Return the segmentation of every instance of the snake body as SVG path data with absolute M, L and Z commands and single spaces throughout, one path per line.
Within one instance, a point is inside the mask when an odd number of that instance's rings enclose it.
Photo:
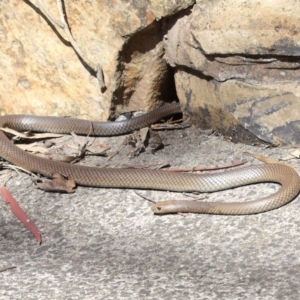
M 13 144 L 1 130 L 0 133 L 0 156 L 10 162 L 27 170 L 50 177 L 56 172 L 74 180 L 78 185 L 98 187 L 121 188 L 151 189 L 184 192 L 212 192 L 262 182 L 276 182 L 283 185 L 277 192 L 269 196 L 254 201 L 242 202 L 215 202 L 181 201 L 176 200 L 159 202 L 152 206 L 153 213 L 160 214 L 182 212 L 235 215 L 260 213 L 274 209 L 284 205 L 297 196 L 300 188 L 300 178 L 295 170 L 287 166 L 279 164 L 270 164 L 240 168 L 220 173 L 206 174 L 173 173 L 160 170 L 100 168 L 83 166 L 54 161 L 35 156 L 22 150 Z M 106 136 L 125 134 L 142 127 L 148 126 L 162 118 L 180 112 L 180 104 L 169 104 L 142 116 L 119 122 L 92 122 L 80 119 L 51 117 L 44 117 L 28 115 L 9 115 L 0 117 L 0 127 L 8 127 L 21 131 L 47 132 L 64 133 L 74 132 L 78 134 L 88 134 Z

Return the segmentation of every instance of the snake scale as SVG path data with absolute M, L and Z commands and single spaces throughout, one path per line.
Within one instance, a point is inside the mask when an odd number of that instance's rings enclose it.
M 98 187 L 121 188 L 151 189 L 184 192 L 212 192 L 262 182 L 275 182 L 281 184 L 281 188 L 275 193 L 257 200 L 244 202 L 216 202 L 182 201 L 175 200 L 158 202 L 152 206 L 153 213 L 160 214 L 183 212 L 233 215 L 254 214 L 268 211 L 284 205 L 296 197 L 300 188 L 300 178 L 296 171 L 290 167 L 280 164 L 268 164 L 238 168 L 224 172 L 207 174 L 174 173 L 161 170 L 100 168 L 69 164 L 50 160 L 27 153 L 16 146 L 0 130 L 0 156 L 4 159 L 27 170 L 50 177 L 55 173 L 59 173 L 74 180 L 78 185 Z M 137 129 L 148 126 L 162 118 L 181 112 L 180 104 L 169 104 L 144 115 L 124 121 L 116 122 L 93 122 L 74 118 L 46 117 L 27 115 L 8 115 L 0 117 L 0 127 L 8 127 L 20 131 L 67 133 L 73 132 L 86 135 L 91 133 L 96 136 L 109 136 L 125 134 Z

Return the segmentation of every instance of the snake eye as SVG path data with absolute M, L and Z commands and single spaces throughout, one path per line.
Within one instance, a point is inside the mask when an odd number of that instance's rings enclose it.
M 158 205 L 157 210 L 159 210 L 160 212 L 161 208 L 160 205 L 159 207 Z

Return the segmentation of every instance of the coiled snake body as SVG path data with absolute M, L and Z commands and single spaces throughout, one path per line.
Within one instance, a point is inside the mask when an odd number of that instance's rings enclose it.
M 277 192 L 269 196 L 254 201 L 242 202 L 215 202 L 181 201 L 176 200 L 159 202 L 152 206 L 153 212 L 159 214 L 183 212 L 218 214 L 231 214 L 235 215 L 260 213 L 274 209 L 284 205 L 297 196 L 300 188 L 300 178 L 295 170 L 287 166 L 279 164 L 269 164 L 239 168 L 221 173 L 207 174 L 197 174 L 175 173 L 158 170 L 134 169 L 121 169 L 89 167 L 58 162 L 39 157 L 25 152 L 17 147 L 0 130 L 0 156 L 10 162 L 27 170 L 50 177 L 56 172 L 73 179 L 79 185 L 98 187 L 123 188 L 152 189 L 184 192 L 212 192 L 260 182 L 276 182 L 283 185 Z M 9 127 L 21 131 L 47 132 L 64 133 L 74 132 L 78 134 L 89 134 L 92 128 L 92 135 L 107 136 L 124 134 L 149 125 L 164 117 L 180 112 L 180 104 L 169 104 L 142 116 L 125 121 L 117 122 L 93 122 L 70 118 L 42 117 L 27 115 L 8 115 L 0 118 L 0 127 Z

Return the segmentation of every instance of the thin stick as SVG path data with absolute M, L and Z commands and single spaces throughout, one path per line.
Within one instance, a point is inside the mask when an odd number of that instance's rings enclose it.
M 81 58 L 95 71 L 101 90 L 105 89 L 106 87 L 104 81 L 103 71 L 99 64 L 95 64 L 91 61 L 84 55 L 79 47 L 75 41 L 69 29 L 68 25 L 65 20 L 65 16 L 63 10 L 63 5 L 61 0 L 57 0 L 57 4 L 60 16 L 61 21 L 64 25 L 64 30 L 68 38 L 74 49 Z
M 148 198 L 141 194 L 136 191 L 134 191 L 137 195 L 146 200 L 152 203 L 157 204 L 155 203 L 158 203 L 153 200 L 149 198 Z M 204 196 L 204 197 L 193 198 L 192 201 L 196 201 L 203 200 L 208 198 L 208 196 Z M 180 201 L 191 201 L 189 200 L 183 199 L 185 200 L 177 200 Z M 189 197 L 191 197 L 190 195 Z M 175 201 L 177 201 L 176 199 Z
M 19 175 L 21 174 L 17 171 L 20 170 L 34 177 L 38 177 L 38 176 L 30 171 L 29 171 L 25 169 L 24 168 L 9 164 L 10 163 L 2 163 L 4 162 L 0 163 L 0 165 L 4 168 L 14 170 Z
M 134 191 L 137 195 L 146 200 L 152 203 L 156 204 L 157 203 L 153 200 L 144 196 L 136 191 Z
M 72 35 L 66 22 L 65 17 L 63 10 L 63 5 L 61 0 L 57 0 L 57 5 L 60 16 L 60 21 L 54 18 L 44 4 L 42 0 L 38 0 L 41 9 L 42 9 L 44 13 L 51 22 L 59 27 L 64 30 L 68 40 L 71 44 L 73 48 L 78 55 L 96 74 L 97 80 L 100 86 L 101 91 L 104 92 L 106 88 L 103 71 L 100 65 L 101 64 L 96 64 L 94 63 L 86 57 L 77 44 Z
M 55 24 L 61 28 L 64 29 L 65 25 L 53 17 L 44 4 L 42 0 L 38 0 L 38 2 L 40 6 L 44 12 L 44 13 L 48 18 L 51 22 Z
M 9 267 L 2 269 L 0 269 L 0 273 L 3 272 L 13 269 L 18 268 L 15 266 L 11 266 L 13 267 Z

